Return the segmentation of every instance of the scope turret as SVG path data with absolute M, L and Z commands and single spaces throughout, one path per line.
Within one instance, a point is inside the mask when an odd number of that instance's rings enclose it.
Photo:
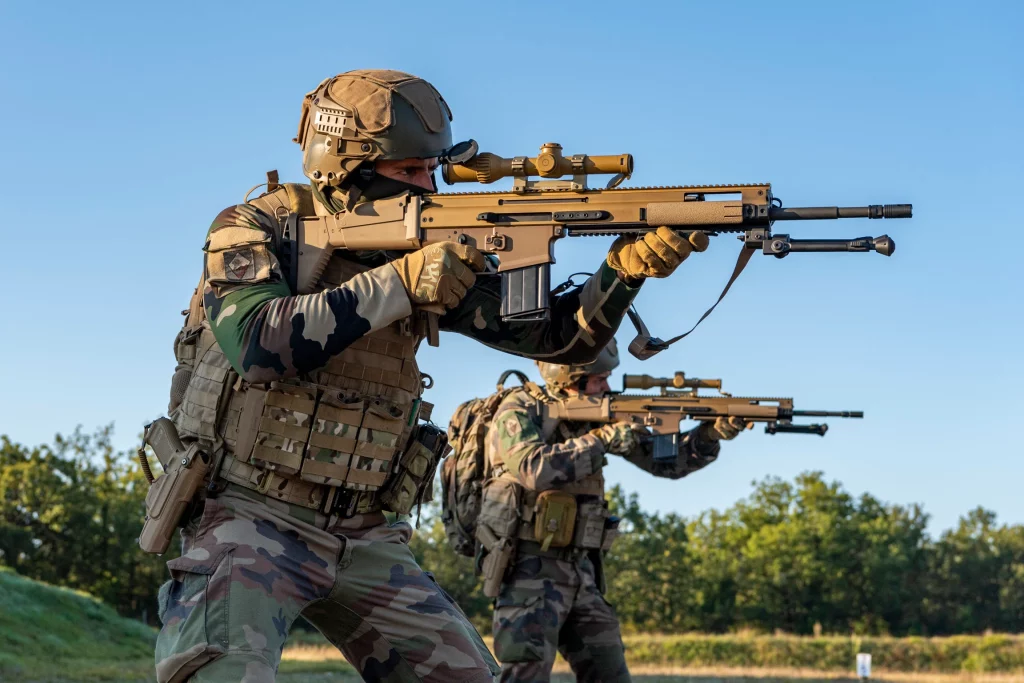
M 667 388 L 680 389 L 689 388 L 693 389 L 702 388 L 715 389 L 721 392 L 722 384 L 721 379 L 710 379 L 686 378 L 684 372 L 676 372 L 672 378 L 659 378 L 644 374 L 640 375 L 623 374 L 623 390 L 634 389 L 646 390 L 652 388 Z
M 506 158 L 490 153 L 480 153 L 462 164 L 446 163 L 442 165 L 442 177 L 446 183 L 473 182 L 488 184 L 505 177 L 524 178 L 529 177 L 556 178 L 567 175 L 620 174 L 627 179 L 633 172 L 633 159 L 631 154 L 592 156 L 583 154 L 566 157 L 562 155 L 562 145 L 551 142 L 543 144 L 537 157 L 522 157 Z

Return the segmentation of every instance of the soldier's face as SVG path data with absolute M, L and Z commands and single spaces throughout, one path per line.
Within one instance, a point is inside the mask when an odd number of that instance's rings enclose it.
M 587 376 L 587 382 L 583 389 L 584 394 L 590 396 L 602 395 L 611 391 L 608 380 L 611 372 Z
M 421 187 L 434 192 L 435 187 L 432 179 L 432 175 L 438 166 L 438 158 L 424 159 L 410 158 L 412 159 L 388 160 L 378 160 L 375 164 L 375 170 L 378 175 Z

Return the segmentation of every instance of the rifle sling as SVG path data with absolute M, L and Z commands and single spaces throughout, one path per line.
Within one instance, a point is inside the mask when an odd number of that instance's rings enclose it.
M 745 268 L 755 251 L 753 247 L 743 247 L 739 254 L 731 276 L 715 303 L 707 310 L 689 330 L 666 341 L 651 336 L 646 326 L 635 309 L 631 307 L 627 312 L 630 319 L 637 331 L 637 335 L 629 346 L 629 350 L 632 355 L 640 360 L 645 360 L 666 349 L 671 345 L 692 333 L 712 312 L 724 298 L 734 283 Z

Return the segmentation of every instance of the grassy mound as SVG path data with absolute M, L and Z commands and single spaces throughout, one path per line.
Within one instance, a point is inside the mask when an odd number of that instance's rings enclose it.
M 152 661 L 155 631 L 139 622 L 120 617 L 114 610 L 89 595 L 37 582 L 0 568 L 0 681 L 58 681 L 66 679 L 134 681 L 152 677 Z

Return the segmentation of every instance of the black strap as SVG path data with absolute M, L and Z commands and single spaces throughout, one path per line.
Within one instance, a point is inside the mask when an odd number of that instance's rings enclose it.
M 666 341 L 651 336 L 646 326 L 633 306 L 626 312 L 637 331 L 637 335 L 629 346 L 629 350 L 632 355 L 640 360 L 645 360 L 666 349 L 673 344 L 689 335 L 706 319 L 724 298 L 735 281 L 745 268 L 755 251 L 754 247 L 743 247 L 739 254 L 731 276 L 715 303 L 709 308 L 689 330 Z
M 285 281 L 288 285 L 292 294 L 297 295 L 298 258 L 299 254 L 298 236 L 299 214 L 290 211 L 281 222 L 282 227 L 279 260 Z
M 503 391 L 505 383 L 510 376 L 515 375 L 522 385 L 524 385 L 530 380 L 525 374 L 518 370 L 510 369 L 503 372 L 498 381 L 497 386 L 497 391 Z

